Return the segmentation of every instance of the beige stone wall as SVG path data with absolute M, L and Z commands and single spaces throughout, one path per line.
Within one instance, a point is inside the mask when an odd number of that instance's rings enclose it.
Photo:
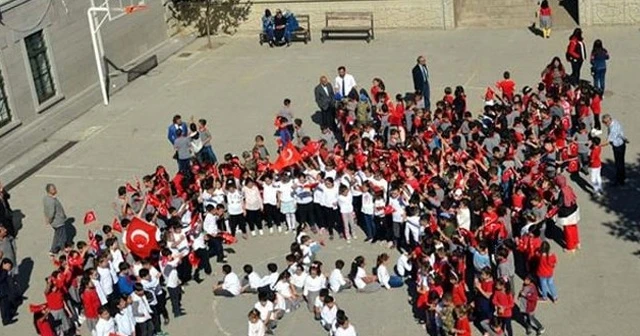
M 640 24 L 640 0 L 579 0 L 579 13 L 581 25 L 635 25 Z
M 276 8 L 287 9 L 297 14 L 306 14 L 310 15 L 313 36 L 325 25 L 325 12 L 334 11 L 369 11 L 374 13 L 374 29 L 399 28 L 417 28 L 448 29 L 455 28 L 453 0 L 292 0 L 288 1 L 260 0 L 253 0 L 252 12 L 249 20 L 240 27 L 240 31 L 249 32 L 253 31 L 258 32 L 261 28 L 261 18 L 266 8 L 274 12 Z

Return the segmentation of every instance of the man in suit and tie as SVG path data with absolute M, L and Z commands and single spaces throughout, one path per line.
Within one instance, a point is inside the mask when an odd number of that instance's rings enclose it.
M 417 64 L 413 67 L 412 72 L 414 87 L 416 92 L 421 92 L 424 98 L 424 104 L 426 109 L 430 110 L 430 93 L 429 76 L 429 72 L 426 63 L 426 58 L 422 55 L 417 58 Z
M 188 134 L 188 131 L 186 123 L 183 123 L 180 115 L 175 115 L 173 118 L 173 123 L 168 128 L 168 133 L 167 137 L 171 144 L 173 145 L 178 136 L 177 135 L 177 130 L 180 129 L 182 130 L 182 134 L 184 135 Z
M 315 100 L 317 104 L 321 111 L 321 115 L 320 126 L 335 130 L 336 127 L 335 122 L 335 96 L 333 88 L 325 75 L 320 78 L 320 83 L 316 86 L 314 90 Z

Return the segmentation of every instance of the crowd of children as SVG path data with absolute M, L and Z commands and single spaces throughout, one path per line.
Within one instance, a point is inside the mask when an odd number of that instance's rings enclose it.
M 567 82 L 560 60 L 555 58 L 539 85 L 519 89 L 508 71 L 498 83 L 486 90 L 483 113 L 474 116 L 467 108 L 464 87 L 445 88 L 445 94 L 432 111 L 426 110 L 420 92 L 391 97 L 378 77 L 371 91 L 354 89 L 337 103 L 335 127 L 323 127 L 321 139 L 310 139 L 287 106 L 277 117 L 278 157 L 272 160 L 261 136 L 256 136 L 254 148 L 238 157 L 227 153 L 221 162 L 194 156 L 172 178 L 162 166 L 141 180 L 118 188 L 115 223 L 66 248 L 53 259 L 55 269 L 46 280 L 45 305 L 31 305 L 39 335 L 73 335 L 82 324 L 95 336 L 128 335 L 163 335 L 162 326 L 182 315 L 182 285 L 192 280 L 201 283 L 200 272 L 212 274 L 211 257 L 224 264 L 222 281 L 213 288 L 214 295 L 230 297 L 255 292 L 258 301 L 248 314 L 250 336 L 270 334 L 284 315 L 305 305 L 322 327 L 334 336 L 356 335 L 355 329 L 338 303 L 338 293 L 352 287 L 358 292 L 367 293 L 409 285 L 416 317 L 432 335 L 471 335 L 471 323 L 488 335 L 513 335 L 512 319 L 518 319 L 529 334 L 546 331 L 535 315 L 537 303 L 560 298 L 553 279 L 557 260 L 548 241 L 555 239 L 570 253 L 580 248 L 577 199 L 563 174 L 566 170 L 576 178 L 588 166 L 595 195 L 601 194 L 599 118 L 602 93 L 584 82 L 575 87 Z M 269 274 L 261 278 L 249 264 L 244 266 L 245 277 L 240 278 L 227 263 L 222 246 L 234 240 L 237 232 L 245 239 L 266 234 L 290 234 L 293 238 L 286 269 L 279 273 L 277 263 L 267 265 Z M 347 244 L 358 239 L 357 232 L 364 232 L 364 241 L 401 252 L 394 267 L 388 267 L 390 254 L 379 254 L 374 274 L 367 275 L 364 256 L 355 257 L 347 276 L 343 276 L 344 260 L 335 260 L 335 268 L 327 277 L 317 256 L 326 240 L 343 239 Z M 127 248 L 134 238 L 126 234 L 129 224 L 139 217 L 157 229 L 155 239 L 160 247 L 148 255 L 136 255 Z M 524 280 L 519 292 L 514 285 L 516 276 Z

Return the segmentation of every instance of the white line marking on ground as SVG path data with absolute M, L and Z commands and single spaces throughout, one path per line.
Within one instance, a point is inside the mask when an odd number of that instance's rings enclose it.
M 138 173 L 142 170 L 139 168 L 134 168 L 112 167 L 96 167 L 92 166 L 74 165 L 52 165 L 51 168 L 64 169 L 86 169 L 102 171 L 108 171 L 121 172 L 121 171 Z
M 214 317 L 214 323 L 221 333 L 225 335 L 226 336 L 231 336 L 232 334 L 226 331 L 222 326 L 217 315 L 216 309 L 218 300 L 214 296 L 214 299 L 212 305 L 212 309 Z

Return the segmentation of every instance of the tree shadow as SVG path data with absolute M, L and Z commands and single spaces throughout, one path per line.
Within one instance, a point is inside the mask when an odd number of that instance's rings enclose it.
M 561 6 L 560 7 L 564 8 L 573 20 L 576 25 L 579 25 L 579 5 L 578 0 L 561 0 L 559 4 Z
M 626 183 L 623 187 L 605 186 L 605 197 L 593 200 L 607 213 L 612 214 L 617 216 L 617 220 L 602 223 L 602 225 L 608 228 L 608 233 L 612 236 L 618 239 L 629 242 L 640 243 L 640 207 L 638 207 L 638 199 L 640 192 L 638 185 L 640 174 L 640 157 L 639 155 L 634 163 L 626 165 L 626 172 L 627 178 Z M 603 165 L 602 175 L 606 180 L 615 181 L 615 166 L 612 160 L 607 160 Z M 640 248 L 632 254 L 640 257 Z

